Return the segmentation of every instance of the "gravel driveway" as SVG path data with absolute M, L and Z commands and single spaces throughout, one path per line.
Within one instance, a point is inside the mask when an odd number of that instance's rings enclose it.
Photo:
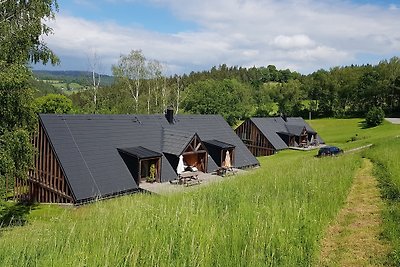
M 386 120 L 394 124 L 400 124 L 400 118 L 385 118 Z

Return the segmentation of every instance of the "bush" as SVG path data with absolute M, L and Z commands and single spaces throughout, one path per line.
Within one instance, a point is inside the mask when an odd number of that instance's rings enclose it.
M 374 107 L 370 110 L 369 110 L 366 116 L 366 126 L 369 127 L 373 127 L 381 124 L 383 121 L 385 115 L 383 110 L 379 107 Z
M 67 97 L 63 95 L 57 94 L 48 94 L 48 95 L 41 97 L 37 98 L 35 101 L 37 108 L 37 112 L 40 113 L 46 113 L 65 114 L 69 113 L 72 109 L 72 100 Z

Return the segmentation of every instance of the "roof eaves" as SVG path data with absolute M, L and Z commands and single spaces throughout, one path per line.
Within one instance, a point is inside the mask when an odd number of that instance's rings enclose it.
M 140 159 L 153 158 L 162 157 L 162 154 L 158 152 L 151 150 L 141 146 L 137 146 L 139 147 L 123 148 L 117 148 L 118 151 L 126 154 Z
M 225 149 L 231 148 L 235 148 L 236 146 L 231 144 L 214 139 L 213 140 L 209 140 L 203 141 L 203 143 L 216 147 L 222 148 Z

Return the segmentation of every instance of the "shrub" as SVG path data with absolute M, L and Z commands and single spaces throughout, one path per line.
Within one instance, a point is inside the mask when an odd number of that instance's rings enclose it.
M 156 181 L 156 169 L 155 164 L 151 164 L 150 168 L 150 172 L 148 177 L 146 177 L 146 181 L 152 183 Z
M 37 108 L 37 112 L 40 113 L 47 113 L 64 114 L 69 113 L 72 109 L 72 101 L 67 97 L 63 95 L 55 94 L 48 94 L 48 95 L 41 97 L 37 98 L 35 101 Z
M 369 110 L 366 116 L 366 126 L 369 127 L 373 127 L 379 125 L 383 122 L 384 116 L 384 111 L 379 107 L 374 107 L 370 110 Z

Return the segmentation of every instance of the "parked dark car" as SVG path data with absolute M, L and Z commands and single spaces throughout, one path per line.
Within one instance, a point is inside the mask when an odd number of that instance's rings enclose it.
M 335 146 L 326 146 L 321 148 L 320 148 L 318 152 L 318 157 L 325 156 L 332 156 L 340 154 L 344 153 L 343 152 L 343 150 Z

